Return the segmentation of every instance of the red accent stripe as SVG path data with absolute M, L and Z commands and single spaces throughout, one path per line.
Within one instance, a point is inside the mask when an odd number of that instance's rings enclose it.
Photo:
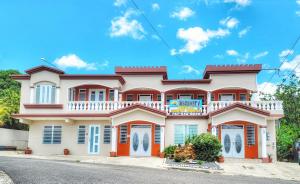
M 28 109 L 40 109 L 38 108 L 47 109 L 63 109 L 63 104 L 24 104 L 24 107 Z

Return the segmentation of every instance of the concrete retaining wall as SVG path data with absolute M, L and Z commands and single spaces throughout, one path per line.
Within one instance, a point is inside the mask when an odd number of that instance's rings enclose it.
M 0 128 L 0 146 L 14 146 L 18 148 L 16 149 L 24 149 L 27 147 L 28 141 L 28 131 L 18 130 L 10 129 Z

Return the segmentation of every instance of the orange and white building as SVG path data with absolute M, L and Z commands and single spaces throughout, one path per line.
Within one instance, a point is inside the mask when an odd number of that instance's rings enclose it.
M 188 136 L 209 132 L 218 137 L 223 145 L 223 157 L 252 158 L 267 158 L 270 153 L 276 161 L 276 138 L 275 121 L 283 116 L 282 101 L 255 101 L 251 100 L 252 95 L 257 92 L 257 76 L 261 69 L 261 65 L 225 65 L 219 66 L 207 65 L 202 78 L 195 80 L 173 80 L 168 78 L 167 67 L 116 67 L 113 75 L 81 75 L 67 74 L 63 71 L 45 66 L 40 66 L 27 70 L 26 74 L 11 76 L 22 84 L 21 90 L 20 113 L 13 116 L 22 122 L 29 124 L 29 138 L 28 145 L 32 150 L 34 154 L 46 155 L 53 154 L 62 154 L 64 149 L 69 149 L 71 154 L 76 155 L 131 156 L 160 156 L 166 146 L 177 144 L 183 144 Z

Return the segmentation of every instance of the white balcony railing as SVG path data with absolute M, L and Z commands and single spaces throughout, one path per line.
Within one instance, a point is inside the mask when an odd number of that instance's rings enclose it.
M 282 101 L 213 101 L 206 105 L 202 105 L 200 109 L 197 110 L 197 112 L 172 112 L 170 107 L 167 105 L 163 105 L 163 103 L 159 101 L 120 101 L 116 102 L 112 101 L 96 101 L 98 102 L 90 101 L 69 101 L 68 104 L 68 111 L 85 112 L 97 112 L 101 113 L 101 112 L 105 113 L 113 111 L 132 106 L 133 105 L 138 104 L 155 109 L 159 110 L 164 111 L 169 115 L 180 115 L 184 116 L 189 115 L 205 115 L 209 113 L 226 107 L 234 103 L 240 103 L 256 108 L 267 111 L 278 113 L 283 113 Z

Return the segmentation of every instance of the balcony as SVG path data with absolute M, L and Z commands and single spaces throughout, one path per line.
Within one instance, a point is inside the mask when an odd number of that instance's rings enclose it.
M 69 101 L 68 104 L 68 111 L 75 112 L 87 112 L 94 113 L 92 112 L 103 113 L 107 113 L 124 108 L 132 106 L 137 104 L 152 108 L 157 110 L 164 111 L 169 115 L 180 116 L 188 116 L 203 115 L 207 115 L 207 114 L 229 106 L 235 103 L 239 103 L 262 110 L 268 111 L 272 114 L 283 114 L 283 107 L 281 101 L 212 101 L 207 105 L 200 105 L 195 107 L 191 110 L 187 110 L 186 108 L 180 109 L 175 109 L 170 105 L 165 105 L 160 101 Z

